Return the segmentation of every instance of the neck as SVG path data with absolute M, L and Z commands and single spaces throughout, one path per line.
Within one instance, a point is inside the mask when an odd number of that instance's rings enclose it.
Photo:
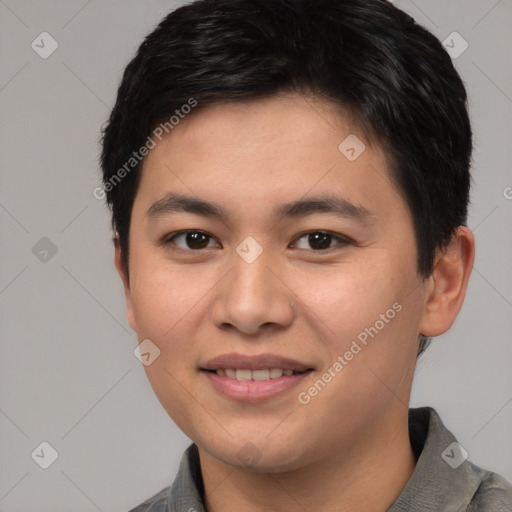
M 224 464 L 199 448 L 205 492 L 205 504 L 207 512 L 218 512 L 226 510 L 241 510 L 245 512 L 280 511 L 313 511 L 336 510 L 340 512 L 354 512 L 362 510 L 369 512 L 386 512 L 397 498 L 414 471 L 415 460 L 409 439 L 407 410 L 400 404 L 403 409 L 398 417 L 395 412 L 394 421 L 380 422 L 358 438 L 349 448 L 334 449 L 331 457 L 316 461 L 298 469 L 282 473 L 271 473 L 251 472 Z

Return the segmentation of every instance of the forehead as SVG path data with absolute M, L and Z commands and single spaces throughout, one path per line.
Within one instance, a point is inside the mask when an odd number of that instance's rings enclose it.
M 357 135 L 361 142 L 367 144 L 366 137 L 362 134 L 357 122 L 356 115 L 349 109 L 330 101 L 289 93 L 246 102 L 231 102 L 197 107 L 188 115 L 183 117 L 164 138 L 169 144 L 160 144 L 153 153 L 159 156 L 183 144 L 196 151 L 194 156 L 199 156 L 207 151 L 210 161 L 212 156 L 223 156 L 227 152 L 232 160 L 239 156 L 243 158 L 248 150 L 254 158 L 256 150 L 260 157 L 270 156 L 279 162 L 279 153 L 285 152 L 286 157 L 290 160 L 292 150 L 298 157 L 312 152 L 314 146 L 320 151 L 335 150 L 336 156 L 341 135 L 348 134 Z M 377 145 L 373 151 L 381 151 Z
M 256 204 L 270 212 L 269 205 L 294 201 L 300 198 L 336 193 L 363 207 L 401 199 L 390 181 L 386 157 L 379 146 L 368 142 L 354 121 L 354 116 L 331 103 L 295 95 L 288 95 L 241 103 L 230 103 L 204 107 L 183 118 L 150 152 L 144 162 L 139 192 L 147 208 L 170 193 L 175 192 L 205 199 L 216 199 L 216 203 L 227 201 L 241 208 Z

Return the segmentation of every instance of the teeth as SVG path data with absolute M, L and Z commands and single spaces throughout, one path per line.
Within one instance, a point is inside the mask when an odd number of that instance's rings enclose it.
M 262 370 L 253 370 L 252 373 L 252 378 L 255 380 L 269 380 L 270 378 L 270 372 L 267 368 Z
M 251 370 L 247 369 L 237 369 L 236 372 L 236 380 L 251 380 L 252 376 L 252 374 Z
M 256 370 L 244 369 L 216 369 L 216 375 L 225 376 L 229 378 L 244 381 L 252 380 L 261 381 L 278 378 L 283 376 L 290 376 L 294 374 L 294 371 L 290 369 L 285 370 L 277 368 L 270 369 L 260 369 Z
M 270 378 L 277 378 L 282 376 L 283 375 L 283 371 L 284 370 L 275 368 L 270 370 Z

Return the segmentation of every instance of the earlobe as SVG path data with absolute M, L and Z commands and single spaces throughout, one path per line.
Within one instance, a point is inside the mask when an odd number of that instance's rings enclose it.
M 136 332 L 137 331 L 133 307 L 130 283 L 127 268 L 126 270 L 123 262 L 121 246 L 120 245 L 118 233 L 116 232 L 113 238 L 114 248 L 115 251 L 114 256 L 114 262 L 118 273 L 122 281 L 124 290 L 127 314 L 127 320 L 131 328 Z
M 453 323 L 462 306 L 465 296 L 470 275 L 473 267 L 475 250 L 475 243 L 473 234 L 470 229 L 464 226 L 459 226 L 455 232 L 449 244 L 437 253 L 433 272 L 430 278 L 430 290 L 426 299 L 423 317 L 420 327 L 420 332 L 429 337 L 435 337 L 447 331 Z

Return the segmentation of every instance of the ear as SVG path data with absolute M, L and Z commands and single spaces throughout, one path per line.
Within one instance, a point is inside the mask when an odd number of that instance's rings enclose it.
M 131 328 L 137 333 L 137 326 L 136 324 L 131 295 L 131 291 L 128 273 L 128 270 L 124 266 L 122 259 L 122 252 L 119 240 L 119 236 L 117 232 L 113 238 L 114 246 L 115 250 L 114 261 L 117 271 L 121 278 L 123 285 L 125 297 L 127 314 L 127 320 Z
M 473 267 L 475 252 L 475 243 L 473 234 L 470 229 L 464 226 L 459 226 L 447 247 L 437 252 L 433 272 L 429 279 L 428 286 L 429 290 L 420 327 L 420 333 L 429 337 L 434 337 L 444 333 L 451 327 L 462 306 L 465 296 L 470 275 Z

